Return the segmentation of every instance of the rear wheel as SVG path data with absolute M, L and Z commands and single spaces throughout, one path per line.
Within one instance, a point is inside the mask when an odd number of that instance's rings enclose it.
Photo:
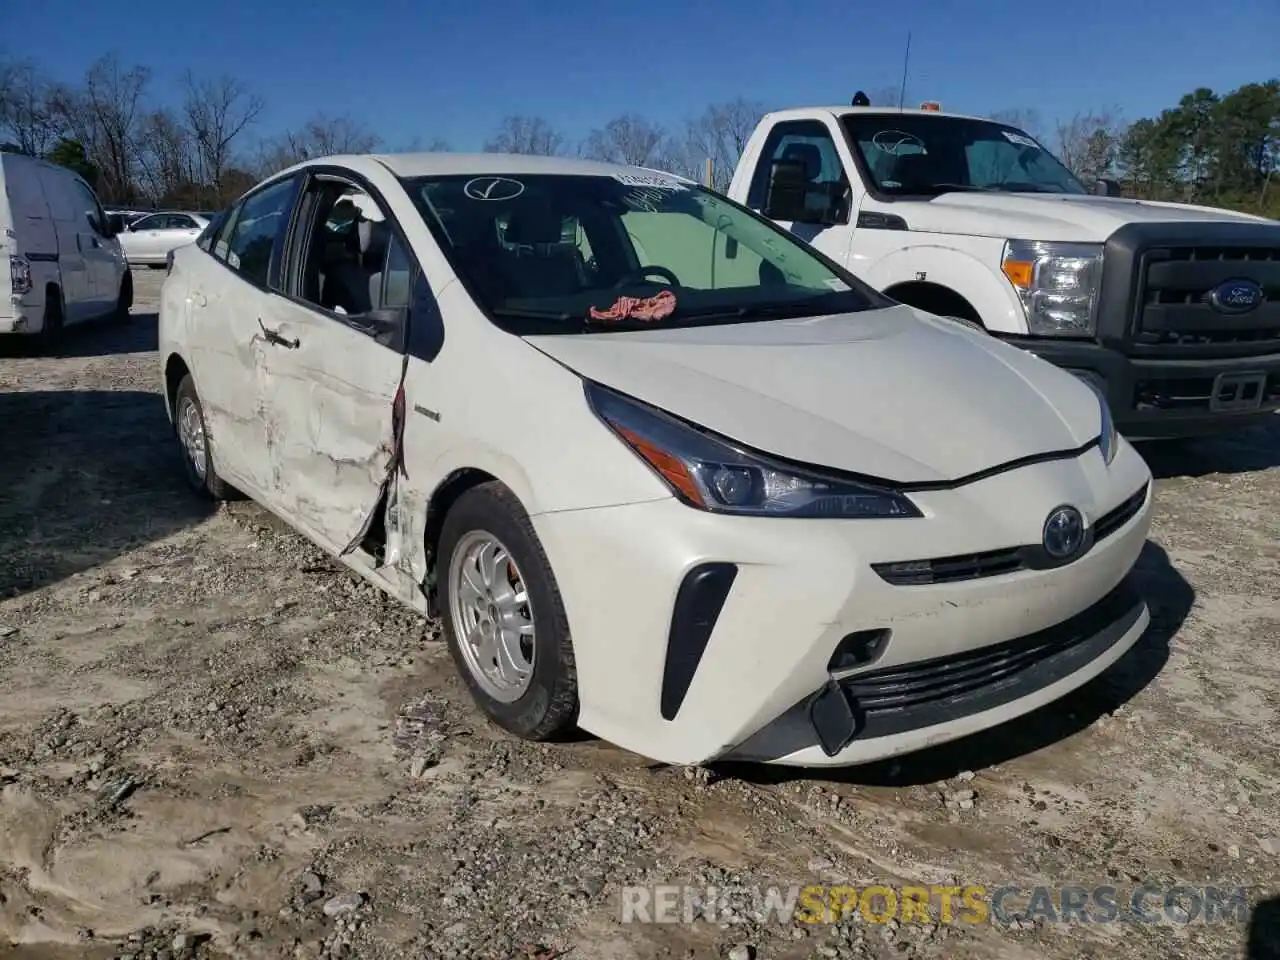
M 116 322 L 123 323 L 128 321 L 133 303 L 133 285 L 131 272 L 127 270 L 122 278 L 116 306 L 112 316 Z
M 575 726 L 578 704 L 576 670 L 568 624 L 554 575 L 525 510 L 511 491 L 495 481 L 470 489 L 457 500 L 444 520 L 440 539 L 439 560 L 445 632 L 452 656 L 475 702 L 502 728 L 527 740 L 547 740 L 563 735 Z
M 60 292 L 51 291 L 46 296 L 46 300 L 39 339 L 39 350 L 42 355 L 54 357 L 58 355 L 62 345 L 64 330 L 64 313 L 62 300 Z
M 182 380 L 176 392 L 173 406 L 175 427 L 181 450 L 184 469 L 189 483 L 193 489 L 215 500 L 229 500 L 238 498 L 238 492 L 223 480 L 218 474 L 212 458 L 210 442 L 202 407 L 192 379 L 188 373 Z

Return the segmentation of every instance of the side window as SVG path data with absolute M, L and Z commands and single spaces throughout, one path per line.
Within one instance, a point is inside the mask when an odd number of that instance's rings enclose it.
M 105 226 L 105 215 L 96 196 L 90 188 L 80 180 L 72 180 L 74 190 L 79 201 L 78 205 L 83 209 L 83 214 L 91 220 L 95 232 L 102 234 Z
M 199 226 L 193 219 L 185 215 L 176 214 L 170 217 L 169 226 L 174 229 L 188 230 Z
M 388 246 L 386 264 L 383 279 L 379 306 L 383 308 L 408 308 L 410 304 L 411 286 L 415 266 L 411 255 L 401 239 L 393 235 Z
M 311 305 L 335 315 L 361 317 L 380 310 L 408 308 L 416 266 L 410 251 L 393 229 L 387 213 L 368 192 L 355 185 L 334 180 L 317 180 L 308 190 L 305 201 L 310 226 L 297 238 L 297 296 Z
M 245 199 L 232 223 L 226 241 L 225 260 L 228 266 L 250 282 L 260 286 L 266 286 L 272 262 L 273 253 L 289 219 L 295 184 L 293 177 L 273 184 Z
M 237 219 L 244 204 L 242 203 L 228 211 L 227 215 L 218 223 L 212 227 L 208 242 L 212 247 L 212 253 L 217 259 L 225 261 L 227 257 L 228 249 L 227 243 Z
M 142 217 L 134 222 L 133 228 L 138 231 L 162 229 L 164 225 L 163 221 L 167 219 L 164 215 L 152 215 Z
M 833 137 L 827 125 L 818 120 L 799 120 L 777 123 L 767 137 L 748 192 L 747 206 L 759 211 L 765 203 L 772 164 L 778 160 L 799 161 L 804 164 L 812 185 L 842 191 L 849 183 Z

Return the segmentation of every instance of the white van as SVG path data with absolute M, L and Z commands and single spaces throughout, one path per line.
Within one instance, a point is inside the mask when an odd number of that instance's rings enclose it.
M 12 294 L 0 302 L 0 334 L 36 335 L 46 351 L 56 345 L 64 326 L 108 315 L 126 318 L 133 300 L 132 279 L 116 236 L 122 225 L 118 217 L 107 217 L 91 187 L 72 170 L 24 155 L 0 152 L 0 271 L 7 272 Z

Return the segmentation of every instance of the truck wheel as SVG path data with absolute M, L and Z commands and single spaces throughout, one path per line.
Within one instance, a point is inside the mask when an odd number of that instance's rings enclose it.
M 213 462 L 206 423 L 192 377 L 188 374 L 181 381 L 175 394 L 174 405 L 174 424 L 182 455 L 184 470 L 189 483 L 194 490 L 216 501 L 238 499 L 238 492 L 220 477 Z
M 576 667 L 566 614 L 550 564 L 522 505 L 511 491 L 495 481 L 465 491 L 450 509 L 443 522 L 439 544 L 439 584 L 445 634 L 454 662 L 477 705 L 500 727 L 521 738 L 538 741 L 560 737 L 575 726 L 578 706 Z
M 62 345 L 64 330 L 63 319 L 63 308 L 61 294 L 59 291 L 55 296 L 47 296 L 44 311 L 41 330 L 39 334 L 39 351 L 42 355 L 52 357 L 58 356 Z
M 121 282 L 117 303 L 113 315 L 113 321 L 120 323 L 127 323 L 130 317 L 130 311 L 133 304 L 133 285 L 131 272 L 126 270 Z

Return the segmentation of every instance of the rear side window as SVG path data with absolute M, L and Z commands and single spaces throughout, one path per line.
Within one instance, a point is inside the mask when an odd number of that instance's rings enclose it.
M 214 256 L 222 260 L 242 277 L 255 285 L 266 286 L 273 261 L 290 218 L 297 178 L 290 178 L 269 185 L 244 200 L 218 233 L 214 248 Z
M 772 163 L 779 160 L 799 161 L 804 164 L 809 181 L 816 186 L 847 186 L 847 177 L 833 136 L 827 125 L 817 119 L 779 122 L 768 135 L 750 185 L 747 206 L 758 211 L 765 203 Z

